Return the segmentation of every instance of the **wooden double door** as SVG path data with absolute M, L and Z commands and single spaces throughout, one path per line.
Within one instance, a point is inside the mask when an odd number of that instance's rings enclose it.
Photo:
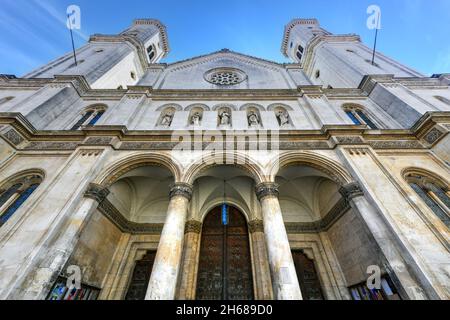
M 136 262 L 126 296 L 125 295 L 125 300 L 144 300 L 148 286 L 154 262 L 156 255 L 156 251 L 147 251 L 143 258 Z
M 250 253 L 249 234 L 246 220 L 239 210 L 228 205 L 226 208 L 218 207 L 212 210 L 204 220 L 200 248 L 200 253 L 197 280 L 196 299 L 201 300 L 254 300 L 252 269 Z

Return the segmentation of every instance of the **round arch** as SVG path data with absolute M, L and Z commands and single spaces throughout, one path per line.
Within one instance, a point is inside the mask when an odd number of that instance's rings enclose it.
M 36 168 L 32 168 L 34 169 L 29 169 L 21 171 L 5 178 L 2 180 L 0 180 L 0 191 L 5 188 L 9 184 L 21 179 L 32 176 L 38 176 L 41 182 L 45 180 L 46 174 L 44 170 Z
M 212 109 L 212 111 L 217 111 L 223 108 L 228 108 L 232 111 L 237 111 L 237 109 L 235 105 L 229 104 L 217 104 L 219 105 L 215 105 Z
M 265 176 L 263 171 L 261 167 L 253 160 L 249 157 L 240 153 L 216 152 L 203 156 L 190 165 L 183 177 L 182 182 L 193 184 L 198 177 L 200 173 L 201 173 L 208 169 L 219 166 L 234 166 L 244 170 L 245 171 L 250 174 L 253 179 L 254 179 L 256 184 L 263 182 L 265 182 Z M 233 159 L 233 164 L 228 164 L 224 159 Z M 217 158 L 224 161 L 221 163 L 216 163 Z
M 137 154 L 128 156 L 114 163 L 100 173 L 94 182 L 101 185 L 108 187 L 118 180 L 122 176 L 130 171 L 140 167 L 149 166 L 158 166 L 166 168 L 172 173 L 175 182 L 179 182 L 181 177 L 181 167 L 177 161 L 168 155 L 151 152 L 153 153 Z
M 287 111 L 293 111 L 293 108 L 291 106 L 281 103 L 276 103 L 268 106 L 268 111 L 274 111 L 278 108 L 282 108 L 286 110 Z
M 198 217 L 198 221 L 202 222 L 203 223 L 208 214 L 214 209 L 219 206 L 223 204 L 223 199 L 216 199 L 209 202 L 203 206 L 199 213 Z M 232 206 L 239 210 L 243 215 L 248 223 L 250 220 L 250 215 L 248 209 L 245 209 L 246 206 L 244 205 L 239 201 L 237 201 L 233 199 L 227 199 L 226 202 L 227 205 Z
M 434 182 L 441 187 L 446 189 L 450 189 L 450 184 L 446 179 L 439 175 L 426 169 L 421 168 L 417 167 L 410 167 L 406 168 L 401 171 L 401 175 L 405 181 L 406 181 L 415 175 L 424 177 Z
M 165 104 L 160 106 L 155 110 L 158 112 L 164 111 L 168 109 L 174 109 L 176 111 L 183 111 L 183 107 L 178 104 Z
M 204 111 L 210 111 L 210 107 L 208 105 L 204 104 L 192 104 L 188 106 L 185 109 L 185 111 L 191 111 L 196 108 L 199 108 L 203 110 Z
M 239 110 L 242 111 L 247 111 L 247 109 L 252 108 L 254 108 L 261 112 L 265 111 L 265 108 L 261 105 L 252 103 L 248 103 L 241 106 Z
M 289 152 L 280 155 L 278 161 L 276 159 L 272 162 L 273 164 L 269 172 L 270 181 L 275 181 L 275 179 L 280 170 L 285 167 L 299 165 L 308 166 L 318 170 L 324 173 L 341 186 L 354 182 L 354 180 L 348 171 L 340 164 L 335 161 L 324 156 L 309 152 Z

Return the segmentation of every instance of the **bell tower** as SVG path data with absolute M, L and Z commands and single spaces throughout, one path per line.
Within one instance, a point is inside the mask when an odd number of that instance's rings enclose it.
M 151 19 L 136 19 L 129 28 L 117 35 L 110 35 L 96 34 L 91 36 L 87 44 L 76 50 L 78 64 L 74 63 L 73 54 L 69 53 L 62 57 L 28 74 L 25 78 L 51 78 L 57 75 L 72 76 L 84 76 L 90 86 L 94 89 L 118 89 L 137 84 L 150 65 L 159 63 L 161 59 L 167 55 L 169 51 L 166 29 L 164 25 L 157 20 Z
M 293 19 L 285 28 L 282 46 L 282 53 L 294 63 L 299 63 L 314 85 L 321 85 L 325 87 L 340 88 L 357 88 L 366 75 L 393 75 L 397 77 L 422 77 L 423 75 L 393 60 L 378 52 L 375 56 L 375 63 L 372 65 L 372 49 L 363 44 L 359 36 L 355 34 L 334 35 L 322 28 L 317 19 Z

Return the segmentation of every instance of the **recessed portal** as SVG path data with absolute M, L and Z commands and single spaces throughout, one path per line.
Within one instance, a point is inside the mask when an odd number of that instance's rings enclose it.
M 225 209 L 221 206 L 212 210 L 207 216 L 203 224 L 197 282 L 197 287 L 196 298 L 199 300 L 254 300 L 249 238 L 247 224 L 243 215 L 235 208 L 227 205 Z

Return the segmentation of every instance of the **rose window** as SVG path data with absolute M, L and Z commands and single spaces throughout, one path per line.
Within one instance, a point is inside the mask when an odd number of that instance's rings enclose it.
M 211 70 L 205 74 L 205 80 L 213 84 L 221 86 L 229 86 L 238 84 L 244 81 L 246 77 L 245 73 L 240 70 L 236 69 L 226 68 L 222 68 L 220 69 L 215 69 Z

